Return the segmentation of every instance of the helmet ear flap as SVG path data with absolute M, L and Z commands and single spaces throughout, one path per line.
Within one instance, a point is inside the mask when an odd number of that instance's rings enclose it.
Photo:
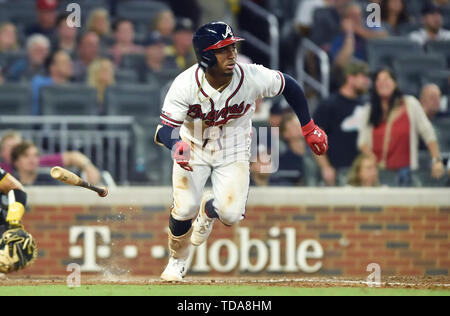
M 217 61 L 217 59 L 213 51 L 207 51 L 202 53 L 202 57 L 201 60 L 200 65 L 206 69 L 206 68 L 211 67 L 215 65 Z

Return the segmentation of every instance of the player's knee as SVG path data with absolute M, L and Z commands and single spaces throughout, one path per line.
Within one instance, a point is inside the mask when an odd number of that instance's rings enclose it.
M 237 212 L 232 213 L 228 212 L 229 213 L 219 213 L 219 216 L 222 223 L 228 226 L 231 226 L 237 223 L 241 220 L 242 216 L 242 213 L 235 213 Z
M 189 220 L 194 218 L 198 210 L 199 206 L 198 204 L 192 203 L 184 203 L 183 205 L 179 206 L 174 206 L 172 209 L 171 213 L 172 217 L 176 219 L 176 220 L 183 221 Z
M 245 203 L 242 203 L 239 205 L 236 204 L 220 208 L 218 213 L 219 215 L 220 220 L 226 225 L 230 226 L 235 224 L 239 222 L 242 218 L 242 216 L 245 212 Z

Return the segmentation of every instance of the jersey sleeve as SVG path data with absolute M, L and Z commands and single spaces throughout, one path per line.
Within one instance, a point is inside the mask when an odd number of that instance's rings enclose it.
M 179 127 L 183 124 L 187 114 L 189 106 L 188 102 L 186 100 L 187 89 L 183 90 L 183 82 L 179 76 L 173 83 L 170 88 L 166 96 L 160 117 L 162 121 L 162 124 L 168 125 L 174 127 Z
M 285 85 L 285 79 L 283 75 L 280 71 L 271 70 L 261 65 L 250 65 L 249 70 L 249 74 L 253 79 L 257 86 L 257 90 L 260 97 L 273 97 L 281 95 L 283 93 Z

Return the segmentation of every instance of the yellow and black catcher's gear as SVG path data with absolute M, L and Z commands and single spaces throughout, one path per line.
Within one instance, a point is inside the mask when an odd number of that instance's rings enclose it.
M 27 232 L 22 228 L 17 228 L 6 231 L 3 235 L 0 242 L 0 273 L 11 273 L 25 268 L 31 265 L 36 259 L 38 255 L 37 245 L 32 235 Z

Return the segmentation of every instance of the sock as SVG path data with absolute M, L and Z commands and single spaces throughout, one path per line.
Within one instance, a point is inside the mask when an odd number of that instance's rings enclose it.
M 205 206 L 205 212 L 208 217 L 212 219 L 213 218 L 219 218 L 219 216 L 215 210 L 214 206 L 213 205 L 214 200 L 212 199 L 213 200 L 208 201 Z
M 192 225 L 192 220 L 184 221 L 179 221 L 175 219 L 174 219 L 171 214 L 169 221 L 169 227 L 172 234 L 177 237 L 185 235 L 190 229 Z

